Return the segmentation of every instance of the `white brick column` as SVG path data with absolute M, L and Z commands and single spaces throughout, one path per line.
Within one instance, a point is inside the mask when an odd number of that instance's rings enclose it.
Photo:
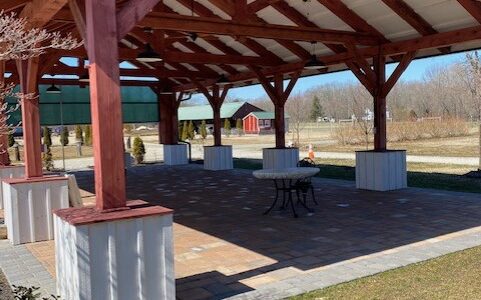
M 356 187 L 360 189 L 378 191 L 387 191 L 401 189 L 407 187 L 407 175 L 406 150 L 390 150 L 381 152 L 371 151 L 356 151 Z
M 12 178 L 20 178 L 24 177 L 25 173 L 25 167 L 22 165 L 12 165 L 8 166 L 0 166 L 0 180 L 2 180 Z M 4 209 L 3 194 L 3 186 L 4 185 L 0 184 L 0 209 Z
M 175 285 L 172 222 L 172 211 L 159 206 L 152 206 L 142 201 L 129 201 L 126 209 L 116 210 L 109 212 L 99 212 L 91 207 L 66 209 L 55 211 L 55 225 L 57 290 L 62 299 L 77 300 L 99 299 L 106 300 L 133 300 L 152 299 L 175 300 Z
M 188 145 L 186 144 L 178 144 L 170 145 L 164 144 L 163 147 L 164 163 L 167 165 L 183 165 L 188 164 Z
M 61 176 L 47 176 L 43 177 L 28 179 L 9 179 L 3 180 L 3 196 L 5 207 L 5 219 L 7 227 L 8 238 L 12 244 L 16 245 L 21 244 L 49 240 L 54 239 L 53 216 L 52 211 L 56 209 L 65 208 L 69 207 L 68 192 L 68 178 Z
M 299 148 L 263 148 L 263 169 L 280 169 L 296 167 L 299 161 Z
M 204 146 L 204 169 L 217 171 L 222 170 L 229 170 L 233 169 L 233 151 L 232 146 L 229 145 L 225 146 Z

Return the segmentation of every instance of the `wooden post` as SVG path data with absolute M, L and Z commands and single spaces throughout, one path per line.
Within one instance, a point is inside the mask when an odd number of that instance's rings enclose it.
M 221 133 L 222 124 L 221 119 L 221 110 L 222 102 L 220 98 L 219 97 L 219 87 L 216 85 L 214 85 L 212 93 L 212 98 L 211 104 L 213 111 L 213 121 L 214 133 L 213 131 L 214 139 L 214 146 L 221 146 L 222 144 Z
M 8 133 L 4 132 L 0 134 L 0 166 L 6 166 L 10 165 L 11 162 L 9 157 L 8 148 Z M 5 86 L 5 61 L 0 61 L 0 86 Z M 7 116 L 1 116 L 3 122 L 0 121 L 0 127 L 8 128 L 7 127 L 7 123 L 6 119 L 3 118 Z M 4 105 L 6 99 L 0 99 L 0 105 Z
M 383 88 L 386 82 L 385 70 L 386 60 L 384 56 L 376 56 L 374 59 L 374 71 L 376 75 L 376 83 L 374 93 L 374 151 L 385 151 L 387 148 L 387 138 L 386 99 L 386 95 L 383 94 Z
M 294 72 L 291 76 L 288 86 L 284 89 L 284 78 L 283 74 L 274 74 L 273 86 L 262 72 L 261 70 L 254 66 L 250 66 L 250 69 L 255 72 L 260 82 L 273 103 L 275 107 L 275 128 L 276 148 L 281 149 L 285 148 L 285 104 L 295 85 L 301 74 L 301 70 Z
M 96 206 L 97 210 L 107 210 L 126 207 L 123 140 L 123 128 L 118 57 L 118 45 L 116 0 L 85 0 L 88 54 L 90 62 L 90 94 L 92 121 L 94 155 L 95 177 Z
M 174 93 L 170 94 L 158 94 L 159 107 L 160 111 L 159 134 L 159 140 L 161 144 L 170 145 L 174 145 L 178 143 L 178 102 Z
M 194 84 L 202 92 L 209 102 L 213 110 L 214 140 L 214 146 L 222 146 L 221 131 L 222 126 L 221 117 L 221 108 L 224 101 L 227 95 L 228 91 L 231 87 L 231 85 L 224 86 L 221 94 L 219 86 L 214 84 L 212 88 L 212 93 L 211 95 L 205 86 L 204 86 L 195 79 L 191 79 Z
M 29 95 L 32 97 L 23 96 L 21 100 L 22 110 L 22 121 L 24 145 L 25 175 L 26 178 L 42 177 L 43 173 L 42 166 L 40 122 L 39 109 L 38 84 L 38 66 L 39 58 L 35 57 L 27 60 L 17 61 L 17 68 L 19 75 L 21 91 L 24 95 Z

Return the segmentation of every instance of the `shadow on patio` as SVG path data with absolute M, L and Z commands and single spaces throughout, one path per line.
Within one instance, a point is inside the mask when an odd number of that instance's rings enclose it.
M 271 204 L 274 192 L 271 182 L 254 179 L 250 171 L 240 170 L 215 172 L 202 170 L 200 166 L 170 167 L 154 165 L 130 169 L 128 173 L 128 194 L 134 199 L 140 199 L 174 209 L 174 227 L 177 287 L 180 299 L 192 299 L 191 294 L 201 298 L 218 298 L 243 292 L 328 265 L 361 256 L 367 255 L 481 225 L 481 202 L 477 194 L 457 193 L 441 191 L 414 189 L 385 193 L 361 191 L 355 189 L 352 182 L 314 178 L 318 206 L 314 206 L 315 214 L 308 214 L 299 206 L 300 218 L 294 220 L 289 211 L 282 212 L 275 209 L 268 217 L 261 214 Z M 93 172 L 81 172 L 76 174 L 80 188 L 93 191 Z

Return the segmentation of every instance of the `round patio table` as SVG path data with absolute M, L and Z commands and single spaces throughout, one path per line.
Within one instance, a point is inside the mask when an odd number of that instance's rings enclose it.
M 268 180 L 273 180 L 276 188 L 276 195 L 272 204 L 268 210 L 264 212 L 264 215 L 268 214 L 275 206 L 279 198 L 279 191 L 283 192 L 283 202 L 280 209 L 283 209 L 290 204 L 294 217 L 298 217 L 292 198 L 292 192 L 295 191 L 299 198 L 299 186 L 296 184 L 301 180 L 315 176 L 320 170 L 319 168 L 309 167 L 294 167 L 296 168 L 274 169 L 267 169 L 257 170 L 253 172 L 253 176 L 259 179 Z M 297 201 L 301 203 L 309 212 L 313 211 L 307 207 L 306 203 L 302 201 Z M 288 196 L 286 200 L 286 192 Z

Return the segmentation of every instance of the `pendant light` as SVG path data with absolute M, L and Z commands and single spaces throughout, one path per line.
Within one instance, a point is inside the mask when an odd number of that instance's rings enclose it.
M 231 82 L 223 73 L 220 78 L 217 80 L 216 85 L 220 86 L 224 86 L 232 83 Z
M 316 42 L 311 42 L 313 50 L 312 48 L 312 50 L 311 57 L 307 63 L 305 64 L 304 69 L 311 70 L 315 70 L 319 69 L 326 68 L 326 65 L 322 62 L 318 60 L 315 54 L 315 48 Z
M 89 83 L 90 81 L 88 70 L 87 72 L 80 76 L 79 78 L 79 82 L 85 83 Z
M 140 53 L 137 57 L 137 60 L 141 62 L 148 63 L 160 62 L 163 60 L 158 53 L 154 51 L 150 44 L 151 43 L 147 43 L 146 42 L 144 51 Z
M 61 91 L 56 85 L 55 87 L 54 80 L 55 75 L 51 75 L 52 77 L 52 82 L 51 86 L 46 89 L 46 93 L 49 94 L 57 94 L 61 93 Z

